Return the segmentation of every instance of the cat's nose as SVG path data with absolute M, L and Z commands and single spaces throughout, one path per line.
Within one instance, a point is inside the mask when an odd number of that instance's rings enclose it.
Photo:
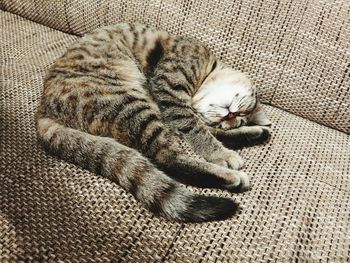
M 237 114 L 232 112 L 229 112 L 228 116 L 227 114 L 228 119 L 231 119 L 236 118 Z

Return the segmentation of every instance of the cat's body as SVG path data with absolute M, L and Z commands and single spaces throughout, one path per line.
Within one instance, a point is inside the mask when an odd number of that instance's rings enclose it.
M 97 30 L 85 36 L 77 43 L 71 46 L 66 53 L 54 64 L 45 80 L 43 97 L 37 116 L 37 124 L 38 136 L 47 149 L 62 158 L 116 181 L 124 188 L 129 191 L 148 208 L 169 218 L 180 221 L 205 221 L 226 218 L 236 210 L 236 204 L 229 199 L 195 195 L 159 170 L 155 166 L 159 166 L 178 180 L 195 185 L 216 187 L 238 192 L 248 189 L 250 181 L 245 173 L 237 170 L 243 165 L 243 161 L 237 153 L 226 148 L 212 135 L 231 140 L 266 140 L 267 130 L 259 127 L 243 127 L 239 129 L 226 131 L 208 126 L 211 117 L 206 118 L 201 99 L 193 100 L 210 73 L 223 66 L 204 46 L 194 41 L 172 36 L 163 31 L 158 31 L 142 25 L 119 24 Z M 256 104 L 250 103 L 250 112 L 255 109 Z

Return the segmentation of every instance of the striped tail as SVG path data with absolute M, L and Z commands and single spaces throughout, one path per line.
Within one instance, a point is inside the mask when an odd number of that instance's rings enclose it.
M 160 214 L 169 219 L 184 222 L 201 222 L 226 219 L 232 215 L 237 211 L 238 206 L 232 199 L 199 195 L 192 192 L 154 167 L 152 163 L 135 150 L 118 143 L 114 139 L 96 136 L 61 125 L 51 118 L 43 117 L 37 118 L 37 131 L 39 139 L 47 150 L 63 159 L 76 164 L 95 173 L 103 175 L 111 180 L 119 183 L 121 187 L 133 194 L 137 200 L 154 213 Z

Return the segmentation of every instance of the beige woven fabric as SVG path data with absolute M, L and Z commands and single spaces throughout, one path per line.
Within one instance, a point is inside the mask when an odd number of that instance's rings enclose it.
M 179 0 L 175 1 L 145 0 L 141 1 L 125 0 L 62 0 L 56 1 L 44 0 L 0 0 L 2 8 L 59 30 L 80 35 L 100 26 L 124 21 L 145 23 L 167 30 L 172 33 L 198 38 L 209 46 L 217 56 L 238 69 L 247 72 L 261 90 L 263 101 L 328 126 L 350 133 L 350 18 L 350 1 L 346 0 L 330 1 L 326 0 L 310 1 L 301 0 L 293 1 L 286 0 L 206 1 Z
M 270 106 L 265 107 L 273 123 L 271 141 L 265 145 L 244 149 L 240 152 L 248 161 L 245 171 L 252 175 L 252 190 L 243 194 L 232 194 L 219 190 L 193 189 L 198 192 L 234 198 L 242 205 L 242 211 L 230 220 L 201 224 L 184 224 L 172 223 L 154 216 L 143 208 L 127 193 L 116 184 L 46 154 L 36 143 L 33 115 L 38 104 L 42 88 L 42 79 L 48 66 L 77 38 L 8 13 L 0 11 L 0 65 L 0 262 L 207 262 L 349 262 L 350 232 L 350 140 L 348 135 Z

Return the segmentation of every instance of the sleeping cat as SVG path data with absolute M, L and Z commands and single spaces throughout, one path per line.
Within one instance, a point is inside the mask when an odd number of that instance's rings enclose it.
M 257 126 L 238 127 L 248 123 L 262 125 L 268 125 L 269 121 L 261 110 L 254 88 L 245 75 L 230 68 L 215 58 L 206 47 L 196 41 L 176 36 L 138 24 L 118 24 L 96 30 L 86 35 L 70 47 L 66 53 L 54 63 L 46 77 L 41 103 L 36 118 L 38 137 L 48 151 L 66 160 L 116 181 L 146 207 L 154 212 L 176 221 L 195 222 L 225 219 L 237 210 L 237 205 L 232 199 L 195 194 L 176 181 L 202 187 L 216 187 L 235 192 L 246 191 L 249 187 L 249 176 L 240 170 L 244 160 L 235 152 L 225 147 L 214 135 L 230 145 L 265 141 L 268 136 L 268 129 Z

